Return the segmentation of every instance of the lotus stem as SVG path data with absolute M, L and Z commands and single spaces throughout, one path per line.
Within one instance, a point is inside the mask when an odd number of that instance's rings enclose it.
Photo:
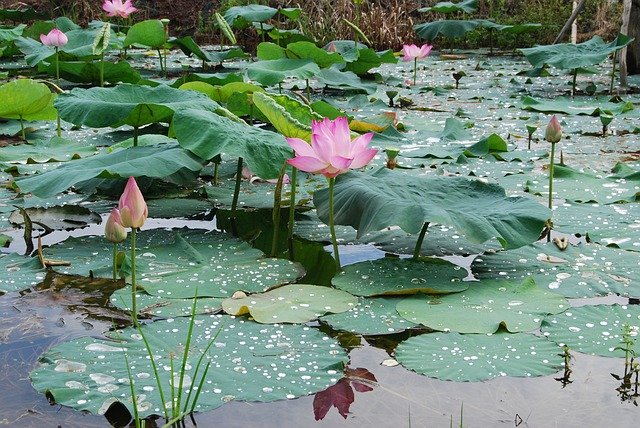
M 614 83 L 616 70 L 616 66 L 617 52 L 613 52 L 613 61 L 611 75 L 610 80 L 609 95 L 613 95 Z
M 100 86 L 103 87 L 104 87 L 104 52 L 101 53 L 100 64 Z
M 232 234 L 234 237 L 238 237 L 237 218 L 237 207 L 240 189 L 242 174 L 243 158 L 239 156 L 237 166 L 235 186 L 234 193 L 232 201 L 230 217 Z
M 61 138 L 61 119 L 58 111 L 57 116 L 57 126 L 56 131 L 57 137 Z
M 294 255 L 293 234 L 295 222 L 296 193 L 297 183 L 297 168 L 293 167 L 292 166 L 292 170 L 290 182 L 291 184 L 290 189 L 291 193 L 290 198 L 289 214 L 288 235 L 288 240 L 289 260 L 294 261 Z
M 414 58 L 413 76 L 413 84 L 415 87 L 416 83 L 417 67 L 417 58 Z
M 216 186 L 217 186 L 218 182 L 218 174 L 219 164 L 218 162 L 214 162 L 214 166 L 213 181 L 213 185 Z
M 574 69 L 573 74 L 572 85 L 572 89 L 571 96 L 573 97 L 575 95 L 576 91 L 577 70 L 578 69 Z
M 125 362 L 125 366 L 127 370 L 130 388 L 134 417 L 135 428 L 140 428 L 141 426 L 139 415 L 137 399 L 135 391 L 134 379 L 131 372 L 130 366 L 128 360 L 127 354 L 123 346 L 122 348 Z
M 264 27 L 262 22 L 260 22 L 261 37 L 261 41 L 264 42 L 265 42 L 265 36 Z
M 329 224 L 333 247 L 334 256 L 336 263 L 336 268 L 338 272 L 341 270 L 341 265 L 335 230 L 334 219 L 334 189 L 335 177 L 328 179 L 329 183 Z
M 549 168 L 549 191 L 548 204 L 548 208 L 551 209 L 553 208 L 553 184 L 554 166 L 555 144 L 556 143 L 552 143 L 551 146 L 551 150 Z
M 55 46 L 56 67 L 56 80 L 59 85 L 60 80 L 59 75 L 59 48 Z
M 282 190 L 284 182 L 284 175 L 286 170 L 287 162 L 285 161 L 279 173 L 278 178 L 274 192 L 274 205 L 272 215 L 273 228 L 272 244 L 270 256 L 272 257 L 276 257 L 278 250 L 278 245 L 280 228 L 281 210 L 281 204 Z
M 306 90 L 307 100 L 307 104 L 309 104 L 311 100 L 310 89 L 309 79 L 306 79 Z
M 132 227 L 131 230 L 131 269 L 132 291 L 132 306 L 131 306 L 133 325 L 138 328 L 139 325 L 137 317 L 136 292 L 136 229 Z
M 26 141 L 26 135 L 25 131 L 24 122 L 22 115 L 19 116 L 19 117 L 21 128 L 21 135 L 23 140 Z
M 413 260 L 418 260 L 420 256 L 420 253 L 423 242 L 430 223 L 429 222 L 425 222 L 420 232 L 416 245 L 414 249 L 413 258 Z
M 163 57 L 160 48 L 158 48 L 157 51 L 159 56 L 160 74 L 161 76 L 167 74 L 164 72 L 163 61 Z
M 117 280 L 117 243 L 114 243 L 113 246 L 113 267 L 112 278 L 114 282 Z
M 184 383 L 184 378 L 186 370 L 187 361 L 190 349 L 190 345 L 193 334 L 193 329 L 195 322 L 195 317 L 197 301 L 197 288 L 193 299 L 194 300 L 191 312 L 191 316 L 188 333 L 184 347 L 184 351 L 180 371 L 180 376 L 179 380 L 177 402 L 175 406 L 176 412 L 176 416 L 180 411 L 183 387 Z M 195 382 L 195 377 L 192 381 Z
M 138 142 L 139 130 L 138 126 L 134 126 L 133 133 L 133 147 L 137 147 L 138 146 Z

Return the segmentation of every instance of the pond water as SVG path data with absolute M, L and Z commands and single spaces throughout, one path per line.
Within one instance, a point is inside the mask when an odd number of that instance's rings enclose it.
M 267 403 L 231 401 L 214 410 L 193 415 L 195 423 L 187 418 L 186 425 L 204 427 L 244 427 L 258 423 L 261 427 L 468 426 L 562 427 L 595 426 L 636 426 L 639 414 L 637 388 L 625 392 L 613 374 L 621 376 L 625 370 L 624 359 L 599 357 L 571 350 L 570 372 L 531 378 L 502 377 L 480 382 L 453 382 L 423 376 L 396 364 L 393 351 L 397 343 L 421 332 L 369 336 L 347 335 L 314 321 L 307 324 L 339 339 L 348 352 L 350 369 L 364 369 L 376 379 L 365 388 L 352 387 L 353 401 L 345 418 L 333 407 L 319 421 L 313 395 Z M 374 145 L 401 145 L 401 165 L 412 169 L 416 175 L 440 174 L 447 175 L 477 175 L 502 184 L 510 195 L 534 195 L 524 192 L 523 178 L 514 181 L 514 176 L 523 172 L 544 184 L 547 145 L 541 138 L 548 119 L 545 114 L 521 109 L 521 95 L 549 101 L 567 94 L 569 76 L 552 69 L 553 77 L 528 77 L 517 73 L 530 67 L 521 59 L 508 56 L 488 57 L 478 52 L 466 52 L 465 59 L 449 60 L 433 55 L 418 72 L 420 91 L 403 83 L 411 74 L 408 64 L 386 65 L 377 70 L 386 78 L 373 95 L 349 98 L 341 93 L 322 95 L 360 119 L 391 109 L 372 100 L 372 96 L 387 104 L 386 90 L 396 90 L 413 101 L 413 108 L 393 108 L 399 121 L 407 125 L 409 136 L 423 133 L 428 144 L 418 144 L 413 136 L 404 141 L 381 135 Z M 80 337 L 101 337 L 114 325 L 126 325 L 128 314 L 110 305 L 109 297 L 115 289 L 110 280 L 89 281 L 62 275 L 48 275 L 41 284 L 19 292 L 8 292 L 0 297 L 0 378 L 6 395 L 0 402 L 0 425 L 19 426 L 106 427 L 105 417 L 85 414 L 49 402 L 32 388 L 29 377 L 43 352 L 55 345 Z M 563 162 L 577 169 L 587 168 L 595 174 L 606 175 L 619 160 L 637 170 L 640 148 L 638 136 L 640 96 L 621 94 L 636 109 L 616 115 L 606 137 L 600 137 L 601 123 L 594 116 L 568 115 L 562 129 L 570 138 L 562 141 Z M 452 158 L 410 155 L 428 146 L 440 144 L 443 151 L 454 151 L 494 132 L 509 142 L 512 159 L 496 168 L 495 158 L 456 163 Z M 344 265 L 381 258 L 387 250 L 407 255 L 411 253 L 400 239 L 385 240 L 378 237 L 356 242 L 352 231 L 343 231 L 342 239 L 350 244 L 340 246 Z M 142 230 L 171 227 L 213 230 L 217 225 L 210 212 L 198 212 L 207 220 L 153 218 L 147 221 Z M 594 101 L 584 96 L 586 109 L 605 101 L 609 66 L 598 66 L 598 75 L 579 76 L 578 83 L 582 89 L 593 81 L 605 100 Z M 72 141 L 119 141 L 130 136 L 129 132 L 66 131 Z M 102 235 L 103 225 L 94 225 L 69 232 L 56 232 L 43 238 L 43 246 L 53 245 L 71 236 Z M 630 304 L 628 297 L 611 296 L 570 300 L 571 306 Z M 638 215 L 620 214 L 634 227 L 635 235 L 605 235 L 605 239 L 632 239 L 626 249 L 638 249 Z M 460 251 L 442 251 L 455 256 L 447 258 L 468 270 L 475 256 L 464 257 L 470 247 L 460 239 Z M 441 138 L 445 121 L 456 116 L 465 127 L 451 140 Z M 14 240 L 4 252 L 25 252 L 21 228 L 3 231 Z M 448 229 L 434 229 L 434 240 L 448 240 L 458 246 L 459 237 Z M 537 126 L 532 150 L 527 150 L 526 122 Z M 467 73 L 456 90 L 451 73 L 462 69 Z M 568 184 L 563 191 L 582 186 L 587 193 L 592 182 Z M 179 66 L 197 63 L 177 55 L 169 63 L 179 61 Z M 327 229 L 316 230 L 325 244 L 328 240 Z M 107 207 L 94 206 L 104 220 Z M 559 229 L 573 237 L 576 232 L 568 226 Z M 40 131 L 49 136 L 53 131 L 49 123 Z M 373 162 L 382 166 L 384 159 L 379 155 Z M 638 297 L 640 292 L 632 290 L 627 295 Z M 555 207 L 561 208 L 563 200 L 559 197 Z M 558 348 L 558 359 L 562 359 L 562 348 Z M 474 280 L 474 271 L 465 279 Z M 637 290 L 637 276 L 632 280 Z

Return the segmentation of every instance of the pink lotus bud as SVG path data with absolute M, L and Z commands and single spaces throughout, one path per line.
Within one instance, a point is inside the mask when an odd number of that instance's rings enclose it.
M 68 38 L 63 32 L 56 28 L 53 28 L 47 35 L 41 34 L 40 39 L 43 44 L 47 46 L 54 47 L 61 47 L 67 44 Z
M 551 119 L 549 123 L 546 128 L 545 135 L 545 140 L 553 144 L 554 144 L 560 141 L 562 137 L 562 132 L 560 124 L 558 120 L 554 114 Z
M 105 238 L 109 241 L 114 243 L 118 243 L 122 242 L 126 239 L 127 235 L 127 231 L 122 224 L 122 222 L 119 210 L 117 208 L 113 208 L 111 212 L 105 225 Z
M 134 177 L 130 177 L 125 188 L 123 193 L 120 198 L 118 208 L 120 212 L 121 219 L 121 223 L 124 227 L 139 228 L 143 225 L 148 215 L 148 211 L 146 203 Z

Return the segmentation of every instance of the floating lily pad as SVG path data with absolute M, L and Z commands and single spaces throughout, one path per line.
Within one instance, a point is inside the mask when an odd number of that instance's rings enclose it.
M 86 227 L 91 224 L 100 224 L 102 220 L 100 216 L 87 208 L 75 205 L 66 205 L 48 208 L 27 208 L 26 211 L 32 222 L 39 222 L 54 230 L 71 230 Z M 21 212 L 16 209 L 8 219 L 15 225 L 22 225 L 24 222 L 24 218 Z M 36 229 L 42 228 L 34 223 L 33 227 Z
M 247 73 L 249 78 L 258 82 L 263 85 L 268 86 L 279 84 L 287 78 L 293 77 L 300 79 L 309 79 L 320 73 L 320 69 L 317 64 L 310 59 L 294 59 L 284 58 L 282 59 L 263 61 L 257 61 L 247 66 Z
M 181 299 L 171 299 L 142 292 L 136 294 L 136 302 L 139 315 L 166 318 L 184 316 L 191 316 L 193 302 L 193 298 Z M 208 314 L 220 312 L 222 309 L 222 298 L 197 298 L 196 315 Z M 119 308 L 127 311 L 131 311 L 131 291 L 129 287 L 124 287 L 112 293 L 110 300 L 113 305 Z
M 17 145 L 11 145 L 0 148 L 0 161 L 5 162 L 20 162 L 37 163 L 55 161 L 67 161 L 76 158 L 84 157 L 96 154 L 97 150 L 96 147 L 83 143 L 74 142 L 62 138 L 54 137 L 49 141 L 38 140 L 32 143 Z
M 214 409 L 231 400 L 266 402 L 300 397 L 322 390 L 338 381 L 348 357 L 336 341 L 315 329 L 298 325 L 264 325 L 231 317 L 210 315 L 196 317 L 182 390 L 183 404 L 190 389 L 196 389 L 204 372 L 203 366 L 195 376 L 198 359 L 212 339 L 214 343 L 207 352 L 204 361 L 211 363 L 195 411 Z M 110 405 L 119 400 L 133 414 L 128 374 L 125 364 L 125 352 L 132 371 L 140 416 L 163 415 L 158 388 L 147 350 L 138 331 L 131 327 L 111 336 L 116 340 L 82 338 L 60 344 L 47 351 L 40 359 L 40 365 L 29 374 L 34 388 L 42 393 L 49 393 L 57 403 L 95 414 L 104 414 Z M 171 397 L 170 365 L 179 365 L 191 320 L 186 318 L 177 318 L 142 326 L 154 356 L 165 397 Z M 174 377 L 176 394 L 180 377 L 177 373 Z
M 346 311 L 354 307 L 357 302 L 357 298 L 350 294 L 333 288 L 302 284 L 293 284 L 280 287 L 273 290 L 240 298 L 228 298 L 221 303 L 225 312 L 231 315 L 238 315 L 249 314 L 256 322 L 269 324 L 278 323 L 304 323 L 315 319 L 327 313 L 338 313 Z
M 253 248 L 248 244 L 222 233 L 197 230 L 168 231 L 164 230 L 150 230 L 139 233 L 137 237 L 137 282 L 147 293 L 168 298 L 192 298 L 196 292 L 199 297 L 229 297 L 236 291 L 261 292 L 278 285 L 293 281 L 304 273 L 300 266 L 284 259 L 264 258 L 262 252 Z M 93 236 L 69 239 L 48 249 L 46 253 L 48 257 L 73 261 L 70 267 L 58 268 L 64 273 L 89 276 L 90 270 L 94 276 L 110 278 L 112 274 L 112 245 L 102 237 Z M 127 245 L 121 245 L 122 250 L 128 252 Z
M 565 311 L 569 306 L 567 300 L 560 295 L 538 288 L 532 278 L 528 278 L 519 285 L 505 281 L 483 281 L 471 283 L 465 292 L 436 297 L 417 295 L 398 302 L 397 312 L 403 317 L 413 322 L 422 324 L 432 329 L 440 331 L 453 331 L 461 333 L 495 333 L 502 325 L 510 332 L 524 332 L 533 330 L 539 327 L 543 317 L 549 314 L 555 314 Z
M 637 342 L 637 337 L 640 330 L 640 307 L 636 305 L 596 305 L 573 308 L 563 314 L 545 319 L 542 325 L 541 330 L 545 336 L 561 345 L 568 345 L 569 350 L 608 357 L 624 357 L 624 351 L 616 348 L 622 346 L 623 335 L 625 326 L 629 327 L 630 338 Z
M 536 111 L 548 113 L 563 113 L 573 115 L 581 115 L 598 116 L 604 111 L 617 114 L 621 114 L 634 109 L 633 102 L 612 102 L 609 98 L 603 97 L 590 97 L 587 99 L 578 99 L 563 97 L 558 97 L 551 100 L 547 99 L 542 100 L 527 96 L 522 99 L 522 108 L 525 110 Z
M 21 256 L 14 253 L 0 255 L 0 273 L 3 273 L 0 277 L 0 292 L 4 293 L 18 291 L 34 286 L 43 281 L 46 275 L 47 270 L 43 268 L 38 258 Z
M 636 253 L 619 250 L 594 244 L 570 246 L 563 251 L 553 244 L 534 244 L 519 249 L 483 255 L 476 258 L 471 267 L 472 271 L 479 279 L 498 278 L 519 281 L 531 275 L 539 286 L 567 297 L 580 298 L 602 296 L 615 293 L 624 296 L 640 296 L 640 259 Z
M 361 262 L 345 266 L 332 282 L 337 288 L 359 296 L 391 295 L 402 294 L 428 293 L 437 294 L 453 293 L 463 291 L 469 287 L 469 283 L 461 280 L 467 276 L 466 270 L 447 261 L 439 259 L 415 260 L 395 258 L 383 258 L 377 260 Z
M 355 307 L 346 312 L 321 316 L 320 320 L 330 325 L 333 329 L 342 330 L 364 335 L 380 335 L 397 333 L 419 325 L 401 317 L 396 310 L 396 306 L 399 300 L 398 298 L 385 297 L 375 298 L 367 298 L 361 297 Z
M 396 358 L 403 366 L 418 373 L 443 380 L 464 381 L 481 381 L 503 376 L 522 377 L 535 377 L 549 375 L 555 373 L 563 367 L 563 362 L 559 354 L 561 350 L 558 345 L 543 338 L 525 333 L 511 334 L 503 331 L 488 335 L 445 333 L 425 334 L 411 338 L 399 344 L 395 352 Z

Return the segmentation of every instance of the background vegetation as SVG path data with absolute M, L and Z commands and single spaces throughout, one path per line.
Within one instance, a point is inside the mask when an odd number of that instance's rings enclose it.
M 541 29 L 516 38 L 503 36 L 498 38 L 497 46 L 508 49 L 535 45 L 552 43 L 560 29 L 571 13 L 572 0 L 479 0 L 479 10 L 473 15 L 446 17 L 440 14 L 416 12 L 418 8 L 434 5 L 439 0 L 364 0 L 357 18 L 354 0 L 142 0 L 134 0 L 134 5 L 141 10 L 136 19 L 152 17 L 169 17 L 172 21 L 172 35 L 193 35 L 201 42 L 218 42 L 218 32 L 215 26 L 214 12 L 223 11 L 233 6 L 254 3 L 267 4 L 274 7 L 299 7 L 306 11 L 300 23 L 301 29 L 322 43 L 337 39 L 352 39 L 352 30 L 341 19 L 345 18 L 359 24 L 377 49 L 398 49 L 406 42 L 420 42 L 412 28 L 414 24 L 441 19 L 488 18 L 502 24 L 512 24 L 534 22 L 544 24 Z M 614 38 L 620 26 L 621 2 L 616 0 L 589 0 L 579 19 L 579 40 L 586 40 L 597 34 L 607 39 Z M 17 8 L 26 5 L 52 16 L 65 15 L 80 23 L 102 17 L 101 0 L 60 0 L 56 1 L 38 0 L 0 0 L 1 8 Z M 471 33 L 459 43 L 465 47 L 474 48 L 488 46 L 488 33 L 481 29 Z M 260 41 L 254 30 L 249 29 L 238 34 L 239 43 L 250 46 Z

